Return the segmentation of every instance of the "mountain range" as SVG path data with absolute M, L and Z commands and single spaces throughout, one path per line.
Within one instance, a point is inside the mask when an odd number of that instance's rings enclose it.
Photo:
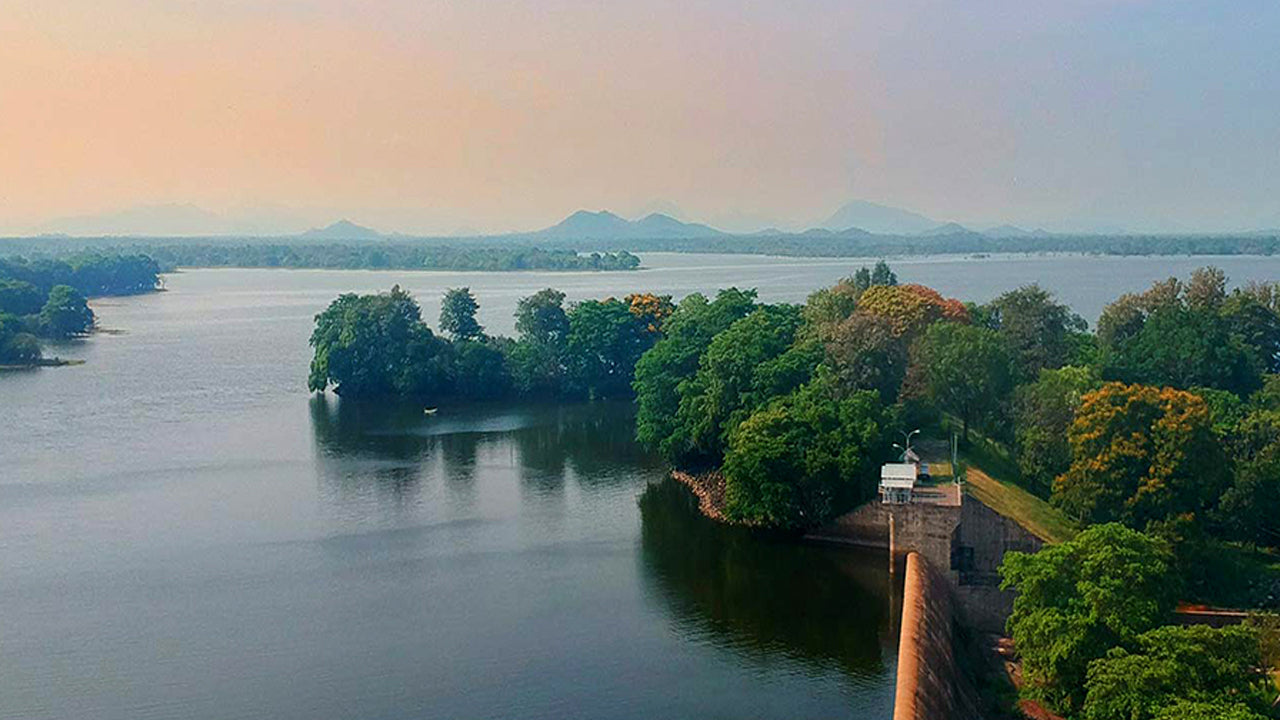
M 1072 228 L 1056 233 L 1040 228 L 1028 229 L 1008 224 L 978 229 L 932 218 L 914 211 L 857 199 L 840 207 L 835 213 L 806 230 L 782 230 L 772 227 L 752 232 L 729 232 L 706 224 L 681 220 L 666 212 L 650 212 L 633 221 L 608 210 L 574 212 L 556 224 L 537 230 L 494 235 L 467 233 L 440 234 L 434 237 L 475 237 L 565 240 L 683 239 L 762 237 L 868 238 L 876 236 L 927 237 L 978 235 L 995 238 L 1025 238 L 1048 237 L 1056 234 L 1079 235 L 1091 234 L 1124 235 L 1125 230 L 1114 228 Z M 369 241 L 388 238 L 425 237 L 421 234 L 384 233 L 345 219 L 326 226 L 303 230 L 308 224 L 295 214 L 278 208 L 244 210 L 222 216 L 189 203 L 141 206 L 117 212 L 66 218 L 36 227 L 36 233 L 75 236 L 161 236 L 301 237 L 306 239 Z M 1246 235 L 1272 235 L 1277 231 L 1270 229 L 1237 232 Z
M 561 239 L 619 239 L 636 238 L 659 239 L 684 239 L 723 236 L 727 233 L 703 224 L 683 222 L 665 214 L 651 213 L 638 220 L 630 221 L 608 211 L 594 212 L 579 210 L 555 225 L 532 233 L 521 233 L 520 235 Z

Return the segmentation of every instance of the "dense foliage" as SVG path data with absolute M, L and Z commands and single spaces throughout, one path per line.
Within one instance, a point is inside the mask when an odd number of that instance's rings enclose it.
M 424 322 L 417 301 L 397 286 L 388 293 L 369 295 L 343 294 L 318 315 L 310 343 L 315 348 L 307 387 L 318 392 L 332 386 L 335 392 L 347 398 L 408 398 L 428 405 L 448 399 L 497 399 L 520 396 L 582 398 L 629 396 L 636 359 L 655 342 L 669 299 L 646 295 L 575 303 L 566 311 L 563 293 L 548 288 L 520 301 L 516 315 L 518 339 L 487 336 L 475 317 L 479 304 L 466 287 L 446 291 L 439 321 L 450 338 L 436 336 Z
M 151 291 L 157 287 L 159 267 L 151 258 L 140 255 L 108 255 L 86 254 L 57 260 L 45 259 L 28 260 L 20 257 L 0 259 L 0 364 L 29 364 L 40 360 L 42 354 L 37 337 L 63 339 L 85 334 L 93 329 L 95 322 L 93 311 L 87 305 L 86 296 L 125 295 Z
M 1158 541 L 1115 523 L 1090 527 L 1068 543 L 1044 548 L 1036 554 L 1009 553 L 1002 567 L 1004 587 L 1019 591 L 1008 626 L 1022 660 L 1024 677 L 1031 693 L 1058 708 L 1077 709 L 1084 701 L 1085 680 L 1091 662 L 1104 656 L 1112 647 L 1132 645 L 1140 635 L 1164 623 L 1173 607 L 1175 590 L 1168 552 Z
M 1262 670 L 1263 665 L 1257 632 L 1249 626 L 1235 626 L 1219 629 L 1202 626 L 1163 626 L 1141 634 L 1130 643 L 1112 648 L 1106 655 L 1090 664 L 1086 684 L 1087 693 L 1081 713 L 1086 720 L 1110 720 L 1114 718 L 1152 720 L 1188 703 L 1217 707 L 1219 713 L 1265 713 L 1270 703 L 1269 682 Z
M 815 380 L 793 393 L 777 398 L 732 429 L 724 463 L 724 474 L 732 480 L 727 489 L 726 515 L 731 519 L 752 524 L 779 527 L 807 527 L 830 517 L 835 511 L 872 496 L 876 465 L 883 442 L 884 421 L 878 395 L 866 390 L 847 395 L 836 391 L 831 384 Z

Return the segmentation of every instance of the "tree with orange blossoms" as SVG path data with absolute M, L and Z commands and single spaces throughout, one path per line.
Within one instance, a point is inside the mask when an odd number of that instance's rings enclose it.
M 944 319 L 964 323 L 969 323 L 969 316 L 965 307 L 958 300 L 944 298 L 936 290 L 916 284 L 892 286 L 872 286 L 863 293 L 858 302 L 858 311 L 887 319 L 896 337 L 914 337 L 934 322 Z
M 1093 523 L 1120 521 L 1139 530 L 1154 521 L 1204 512 L 1219 498 L 1229 479 L 1226 459 L 1213 433 L 1209 407 L 1199 395 L 1168 388 L 1110 383 L 1084 396 L 1068 434 L 1073 460 L 1068 470 L 1054 482 L 1052 502 L 1080 519 Z
M 675 306 L 669 294 L 660 296 L 650 293 L 628 295 L 624 299 L 632 314 L 643 322 L 650 333 L 661 333 L 665 321 L 675 312 Z

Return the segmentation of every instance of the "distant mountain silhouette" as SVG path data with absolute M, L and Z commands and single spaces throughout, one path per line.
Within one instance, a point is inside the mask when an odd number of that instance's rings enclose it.
M 853 228 L 876 234 L 901 235 L 915 235 L 935 228 L 940 225 L 939 221 L 911 211 L 861 200 L 854 200 L 844 205 L 818 227 L 837 231 Z
M 348 220 L 344 219 L 333 223 L 323 228 L 314 228 L 300 234 L 300 237 L 311 239 L 351 240 L 374 240 L 383 238 L 382 234 L 373 229 L 356 224 Z
M 1006 224 L 986 229 L 981 233 L 989 237 L 998 238 L 1022 238 L 1045 237 L 1051 236 L 1051 233 L 1041 228 L 1037 228 L 1034 230 L 1029 230 L 1013 225 Z
M 706 225 L 695 223 L 686 223 L 666 215 L 654 213 L 636 221 L 629 221 L 609 211 L 592 212 L 581 210 L 572 214 L 558 224 L 530 234 L 534 236 L 562 239 L 630 239 L 639 238 L 670 239 L 711 237 L 727 235 L 721 231 Z
M 957 223 L 952 222 L 943 224 L 922 232 L 916 233 L 918 236 L 925 237 L 952 236 L 959 235 L 977 235 L 979 234 Z

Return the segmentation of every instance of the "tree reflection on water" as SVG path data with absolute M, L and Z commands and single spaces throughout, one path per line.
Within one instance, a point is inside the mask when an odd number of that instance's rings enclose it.
M 639 499 L 642 521 L 642 561 L 646 577 L 673 614 L 680 631 L 717 646 L 759 656 L 762 661 L 778 651 L 823 670 L 835 661 L 853 676 L 881 677 L 896 642 L 889 630 L 891 585 L 884 554 L 809 544 L 715 523 L 700 515 L 694 495 L 670 478 L 648 486 Z

